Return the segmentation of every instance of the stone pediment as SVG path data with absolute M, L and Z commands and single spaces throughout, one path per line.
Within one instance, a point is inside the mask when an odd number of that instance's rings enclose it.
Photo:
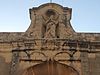
M 33 37 L 37 39 L 38 38 L 66 38 L 73 35 L 74 33 L 75 35 L 75 33 L 72 27 L 71 26 L 70 22 L 71 18 L 72 9 L 67 7 L 63 7 L 60 5 L 53 3 L 46 3 L 48 4 L 41 5 L 41 6 L 30 9 L 30 14 L 31 24 L 27 31 L 26 31 L 29 35 L 29 36 Z

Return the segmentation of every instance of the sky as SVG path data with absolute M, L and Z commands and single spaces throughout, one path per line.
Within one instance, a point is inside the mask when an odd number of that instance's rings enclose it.
M 26 31 L 30 24 L 29 9 L 33 7 L 37 7 L 42 4 L 50 2 L 50 0 L 0 0 L 0 32 L 24 32 Z M 73 8 L 72 9 L 72 15 L 71 24 L 74 29 L 76 32 L 95 33 L 100 33 L 100 0 L 52 0 L 53 3 L 57 3 L 65 7 Z

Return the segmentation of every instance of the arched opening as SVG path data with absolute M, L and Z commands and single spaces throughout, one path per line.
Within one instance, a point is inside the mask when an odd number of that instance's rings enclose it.
M 73 68 L 69 66 L 65 65 L 55 61 L 48 61 L 44 62 L 41 64 L 36 65 L 28 68 L 29 69 L 26 69 L 22 75 L 79 75 L 77 71 Z

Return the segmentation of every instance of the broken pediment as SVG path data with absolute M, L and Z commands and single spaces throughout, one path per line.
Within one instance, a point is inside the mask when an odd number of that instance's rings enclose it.
M 31 24 L 27 31 L 25 31 L 29 34 L 28 35 L 37 39 L 38 38 L 66 38 L 73 35 L 74 33 L 75 35 L 75 33 L 72 27 L 71 26 L 70 22 L 71 18 L 72 9 L 67 7 L 63 7 L 60 5 L 53 3 L 46 3 L 48 4 L 41 5 L 41 6 L 30 9 L 30 14 Z

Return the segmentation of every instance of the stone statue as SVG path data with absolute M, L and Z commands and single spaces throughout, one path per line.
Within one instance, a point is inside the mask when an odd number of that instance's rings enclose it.
M 51 17 L 46 21 L 45 27 L 46 29 L 44 34 L 44 38 L 56 38 L 57 37 L 56 32 L 57 28 L 56 30 L 57 26 L 57 23 L 59 23 L 54 20 L 53 19 L 53 15 L 49 16 Z

